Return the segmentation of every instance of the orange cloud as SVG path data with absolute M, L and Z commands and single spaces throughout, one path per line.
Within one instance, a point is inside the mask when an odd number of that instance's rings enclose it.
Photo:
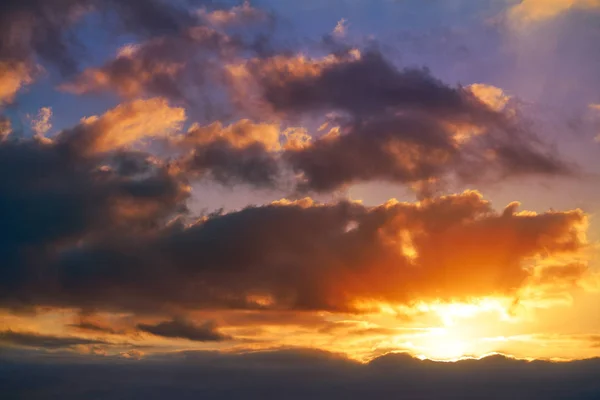
M 527 23 L 538 22 L 551 19 L 559 15 L 572 9 L 587 9 L 600 7 L 600 0 L 524 0 L 509 9 L 509 17 L 514 21 L 520 23 Z
M 197 124 L 192 125 L 185 136 L 181 141 L 182 144 L 189 145 L 204 145 L 219 140 L 224 140 L 236 148 L 244 148 L 254 144 L 262 144 L 266 150 L 272 152 L 281 150 L 280 135 L 280 129 L 278 124 L 260 123 L 254 123 L 248 119 L 244 119 L 224 127 L 220 120 L 207 126 L 201 126 Z
M 23 62 L 0 62 L 0 106 L 12 102 L 17 92 L 24 86 L 33 83 L 33 72 L 27 64 Z
M 506 95 L 502 89 L 491 85 L 483 84 L 473 84 L 467 87 L 479 100 L 493 109 L 497 111 L 501 111 L 505 108 L 507 104 L 510 99 L 510 97 Z
M 185 110 L 181 108 L 171 107 L 164 98 L 152 98 L 147 100 L 138 100 L 120 105 L 108 111 L 103 115 L 83 118 L 79 126 L 68 131 L 62 132 L 58 140 L 78 138 L 72 143 L 81 146 L 82 151 L 91 152 L 105 152 L 125 147 L 147 138 L 167 137 L 171 133 L 181 128 L 181 125 L 186 118 Z

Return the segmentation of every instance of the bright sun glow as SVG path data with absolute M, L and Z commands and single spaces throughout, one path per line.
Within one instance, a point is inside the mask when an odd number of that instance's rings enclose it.
M 423 345 L 414 349 L 422 352 L 416 355 L 420 358 L 426 358 L 435 360 L 454 361 L 471 354 L 468 342 L 462 336 L 459 331 L 452 330 L 445 328 L 433 328 L 423 339 Z
M 480 357 L 497 350 L 490 345 L 490 341 L 486 340 L 490 330 L 495 328 L 502 324 L 511 324 L 517 318 L 509 312 L 510 303 L 509 299 L 499 299 L 489 298 L 467 303 L 420 303 L 416 308 L 422 315 L 426 315 L 433 319 L 429 326 L 413 334 L 409 341 L 397 340 L 396 346 L 407 350 L 412 354 L 420 358 L 447 361 L 454 361 L 467 357 Z

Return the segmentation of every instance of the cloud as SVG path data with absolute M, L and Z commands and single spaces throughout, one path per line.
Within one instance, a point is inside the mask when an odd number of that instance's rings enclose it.
M 85 48 L 77 35 L 77 28 L 90 14 L 99 17 L 97 23 L 106 31 L 116 35 L 129 34 L 139 40 L 157 37 L 175 37 L 198 24 L 198 19 L 180 2 L 167 2 L 160 0 L 68 0 L 48 2 L 43 0 L 20 1 L 5 0 L 0 7 L 0 35 L 3 39 L 0 45 L 0 57 L 3 61 L 0 65 L 0 104 L 12 101 L 17 91 L 25 85 L 30 84 L 41 69 L 37 62 L 45 62 L 58 69 L 64 75 L 72 75 L 78 72 L 80 61 L 85 57 Z M 154 89 L 169 88 L 169 78 L 177 72 L 178 66 L 172 62 L 159 63 L 153 66 L 137 61 L 128 60 L 124 55 L 102 69 L 90 69 L 74 83 L 64 87 L 77 93 L 99 90 L 110 84 L 118 86 L 123 95 L 133 95 L 143 83 Z M 142 80 L 138 84 L 130 75 L 136 75 Z
M 359 313 L 376 310 L 379 303 L 403 306 L 432 301 L 450 302 L 499 295 L 523 300 L 529 293 L 565 293 L 584 284 L 590 270 L 584 254 L 587 214 L 580 210 L 519 213 L 514 202 L 498 213 L 478 192 L 434 197 L 445 184 L 485 183 L 527 175 L 569 175 L 575 172 L 556 151 L 530 130 L 503 89 L 489 85 L 450 86 L 423 69 L 400 69 L 378 50 L 359 51 L 349 48 L 318 59 L 286 50 L 275 54 L 262 53 L 259 44 L 224 28 L 238 29 L 252 9 L 249 5 L 200 13 L 211 27 L 200 25 L 198 16 L 161 1 L 61 2 L 56 8 L 36 0 L 2 5 L 14 18 L 1 28 L 17 30 L 19 44 L 0 43 L 0 55 L 9 54 L 10 69 L 0 100 L 11 103 L 19 89 L 33 81 L 36 62 L 54 63 L 67 75 L 78 69 L 69 37 L 85 13 L 100 12 L 103 25 L 112 21 L 136 43 L 123 46 L 111 61 L 70 76 L 61 88 L 76 94 L 113 90 L 126 102 L 48 138 L 41 137 L 51 124 L 49 108 L 35 122 L 36 138 L 22 138 L 12 133 L 8 119 L 2 119 L 0 152 L 0 226 L 0 304 L 6 308 L 67 307 L 82 313 L 105 311 L 153 316 L 152 323 L 136 321 L 130 326 L 163 337 L 219 341 L 227 338 L 212 325 L 191 323 L 190 310 L 248 310 L 290 314 L 300 310 Z M 245 184 L 268 189 L 290 186 L 293 197 L 310 192 L 331 193 L 356 183 L 386 181 L 414 187 L 423 201 L 402 203 L 393 200 L 375 207 L 344 200 L 323 205 L 309 198 L 193 217 L 185 205 L 191 194 L 190 180 L 210 179 L 225 185 Z M 172 105 L 186 103 L 192 93 L 228 97 L 235 109 L 222 109 L 228 117 L 195 124 L 185 133 L 186 109 Z M 86 320 L 73 328 L 101 334 L 122 334 L 119 330 Z M 147 142 L 153 140 L 170 147 L 159 157 Z M 190 318 L 166 320 L 157 310 Z M 366 328 L 352 334 L 376 333 Z
M 336 24 L 336 25 L 333 31 L 333 35 L 337 37 L 343 37 L 346 35 L 347 31 L 347 20 L 343 18 Z
M 448 86 L 423 69 L 399 70 L 378 52 L 314 60 L 303 57 L 287 58 L 280 56 L 271 59 L 251 60 L 242 67 L 232 68 L 232 79 L 237 82 L 251 79 L 262 93 L 262 110 L 269 106 L 278 118 L 321 117 L 337 112 L 334 122 L 340 134 L 324 136 L 301 148 L 288 151 L 282 156 L 286 163 L 303 178 L 299 189 L 327 192 L 358 182 L 383 180 L 414 185 L 425 182 L 453 180 L 470 183 L 491 181 L 529 174 L 562 175 L 572 173 L 572 168 L 520 121 L 514 112 L 503 111 L 508 100 L 500 89 L 482 85 L 465 88 Z M 236 92 L 248 100 L 247 90 L 252 84 L 233 83 Z
M 129 98 L 137 97 L 147 92 L 163 95 L 167 94 L 173 97 L 181 96 L 174 80 L 176 76 L 181 70 L 183 65 L 173 62 L 163 62 L 153 59 L 150 65 L 145 64 L 142 53 L 147 47 L 135 47 L 130 45 L 121 49 L 115 60 L 100 68 L 93 68 L 87 69 L 73 81 L 61 85 L 60 89 L 79 95 L 109 89 L 115 89 L 121 96 Z
M 0 287 L 12 292 L 11 285 L 30 280 L 44 279 L 45 274 L 54 275 L 47 264 L 63 246 L 74 246 L 92 237 L 98 238 L 105 235 L 139 234 L 164 225 L 164 220 L 185 210 L 185 199 L 190 195 L 186 182 L 171 171 L 168 165 L 143 153 L 117 149 L 113 152 L 97 154 L 97 150 L 108 151 L 116 144 L 127 144 L 117 135 L 124 134 L 129 142 L 138 136 L 147 121 L 155 121 L 157 125 L 149 127 L 150 132 L 157 133 L 156 129 L 165 127 L 164 122 L 145 115 L 137 115 L 138 108 L 128 106 L 114 110 L 95 120 L 82 123 L 75 131 L 62 132 L 52 139 L 41 138 L 21 139 L 10 136 L 0 143 L 0 190 L 5 194 L 0 201 L 0 217 L 4 221 L 0 230 L 0 257 L 3 261 L 0 267 Z M 168 115 L 157 112 L 158 118 Z
M 267 21 L 270 17 L 268 13 L 263 10 L 252 7 L 249 1 L 244 1 L 241 5 L 233 7 L 229 9 L 219 9 L 210 11 L 205 8 L 200 9 L 196 12 L 200 18 L 213 25 L 220 27 L 234 25 L 246 25 L 254 23 Z
M 77 324 L 72 324 L 68 326 L 84 331 L 89 331 L 110 334 L 119 334 L 124 333 L 108 327 L 98 325 L 92 322 L 85 321 L 81 321 L 81 322 Z
M 77 151 L 95 153 L 107 152 L 124 148 L 143 139 L 148 138 L 166 137 L 179 129 L 186 118 L 185 110 L 181 108 L 171 107 L 164 98 L 153 98 L 145 100 L 137 100 L 119 105 L 100 116 L 95 116 L 83 118 L 80 124 L 70 130 L 62 131 L 56 141 L 77 147 Z
M 189 226 L 168 226 L 149 235 L 119 235 L 63 248 L 56 257 L 37 266 L 23 263 L 19 271 L 30 271 L 17 280 L 8 275 L 3 303 L 10 304 L 25 300 L 39 304 L 115 310 L 150 310 L 168 304 L 185 309 L 245 309 L 249 308 L 360 311 L 371 301 L 402 304 L 431 300 L 453 301 L 493 295 L 516 296 L 531 283 L 531 264 L 541 257 L 552 260 L 556 269 L 545 271 L 558 282 L 575 282 L 580 271 L 569 270 L 574 256 L 584 262 L 586 215 L 580 210 L 536 214 L 515 212 L 512 204 L 505 213 L 496 213 L 476 191 L 413 203 L 390 202 L 373 208 L 354 203 L 317 204 L 311 201 L 284 202 L 206 217 Z M 24 244 L 16 243 L 9 248 L 18 252 Z M 256 296 L 270 299 L 256 304 Z M 117 223 L 105 217 L 103 223 Z
M 106 399 L 122 398 L 124 393 L 148 395 L 165 393 L 180 398 L 190 395 L 207 399 L 236 398 L 262 399 L 279 392 L 289 399 L 324 398 L 337 399 L 363 399 L 367 396 L 403 399 L 441 399 L 520 398 L 554 400 L 569 398 L 579 400 L 591 400 L 597 398 L 600 392 L 597 374 L 600 362 L 596 359 L 564 363 L 558 362 L 517 360 L 497 355 L 478 360 L 466 360 L 455 363 L 439 363 L 414 359 L 404 354 L 391 354 L 377 358 L 366 364 L 361 364 L 335 354 L 307 349 L 286 349 L 277 351 L 219 354 L 212 352 L 187 352 L 154 357 L 150 356 L 136 362 L 134 366 L 107 357 L 95 362 L 86 362 L 79 357 L 71 361 L 49 364 L 42 359 L 25 362 L 11 358 L 0 367 L 6 382 L 4 390 L 11 397 L 29 397 L 36 393 L 60 393 L 63 399 L 75 399 L 90 396 L 101 391 Z M 76 388 L 71 384 L 74 379 L 79 383 Z
M 7 345 L 49 349 L 56 349 L 69 348 L 82 345 L 88 345 L 107 344 L 106 342 L 97 340 L 73 337 L 66 337 L 43 335 L 35 333 L 16 332 L 9 330 L 8 331 L 0 332 L 0 343 L 9 344 Z
M 9 119 L 2 115 L 0 115 L 0 142 L 4 141 L 7 138 L 12 134 L 12 125 L 10 119 Z
M 61 85 L 60 89 L 76 94 L 93 93 L 111 90 L 126 98 L 133 98 L 144 95 L 157 95 L 176 100 L 187 100 L 186 90 L 191 86 L 197 88 L 204 87 L 210 82 L 218 79 L 219 60 L 229 57 L 242 47 L 242 42 L 231 38 L 225 34 L 203 26 L 193 26 L 175 36 L 156 37 L 136 45 L 127 45 L 121 48 L 115 58 L 100 67 L 90 67 L 70 81 Z
M 262 123 L 254 123 L 250 120 L 244 119 L 227 126 L 218 121 L 207 126 L 193 125 L 180 143 L 187 145 L 203 145 L 220 140 L 226 141 L 236 148 L 245 148 L 257 144 L 262 145 L 265 149 L 265 151 L 274 152 L 281 150 L 280 137 L 280 130 L 278 124 Z
M 39 110 L 38 114 L 34 117 L 30 117 L 30 121 L 32 129 L 36 135 L 40 136 L 44 136 L 52 127 L 51 119 L 52 117 L 52 107 L 44 107 Z
M 192 154 L 184 160 L 180 166 L 193 175 L 207 176 L 216 181 L 226 185 L 233 185 L 238 183 L 247 184 L 260 188 L 275 188 L 280 171 L 278 163 L 265 149 L 262 144 L 256 143 L 240 148 L 235 146 L 223 139 L 219 139 L 203 145 L 196 146 Z
M 267 60 L 252 69 L 252 73 L 258 77 L 263 88 L 265 97 L 276 111 L 297 113 L 328 110 L 346 111 L 356 115 L 367 115 L 393 107 L 410 106 L 419 109 L 437 111 L 447 115 L 464 111 L 478 111 L 485 114 L 485 110 L 472 102 L 459 90 L 449 87 L 433 77 L 425 70 L 410 70 L 400 71 L 393 65 L 378 51 L 371 51 L 364 54 L 350 54 L 345 57 L 330 57 L 316 61 L 304 58 L 273 60 Z M 350 78 L 356 85 L 341 85 Z M 439 95 L 436 99 L 432 94 Z
M 137 328 L 142 331 L 158 336 L 169 338 L 174 338 L 187 339 L 192 341 L 207 342 L 217 342 L 231 339 L 230 337 L 219 332 L 214 321 L 208 321 L 200 325 L 196 325 L 193 323 L 180 318 L 177 318 L 170 321 L 161 322 L 155 325 L 145 324 L 138 324 Z
M 106 91 L 114 91 L 123 97 L 129 99 L 141 96 L 162 96 L 174 100 L 192 103 L 196 107 L 202 102 L 206 109 L 217 109 L 222 107 L 214 97 L 214 92 L 222 92 L 226 64 L 253 55 L 264 53 L 270 41 L 270 33 L 230 32 L 222 28 L 248 24 L 254 22 L 266 23 L 272 20 L 271 16 L 261 10 L 251 7 L 248 3 L 228 9 L 213 8 L 211 12 L 204 8 L 196 12 L 196 23 L 187 25 L 173 34 L 155 35 L 148 39 L 135 44 L 128 44 L 119 49 L 115 57 L 99 67 L 91 67 L 59 86 L 59 89 L 76 94 L 95 93 Z
M 351 53 L 338 56 L 330 55 L 320 59 L 313 59 L 303 54 L 292 55 L 282 54 L 277 54 L 267 57 L 256 57 L 245 60 L 225 64 L 225 79 L 232 102 L 238 109 L 265 119 L 273 119 L 273 108 L 265 97 L 262 86 L 265 80 L 270 79 L 271 84 L 276 85 L 283 84 L 288 79 L 299 79 L 317 75 L 328 65 L 339 63 L 348 57 L 360 58 L 360 52 L 354 49 Z
M 224 184 L 246 183 L 258 187 L 277 187 L 282 176 L 300 178 L 296 183 L 287 182 L 287 187 L 296 184 L 299 192 L 332 192 L 356 183 L 371 181 L 388 181 L 405 184 L 415 189 L 421 197 L 431 196 L 449 183 L 467 184 L 492 182 L 527 175 L 567 175 L 575 173 L 575 167 L 567 164 L 554 149 L 538 138 L 514 112 L 506 109 L 508 98 L 501 89 L 479 84 L 468 88 L 447 86 L 424 69 L 399 69 L 377 51 L 372 50 L 363 55 L 355 48 L 319 59 L 298 55 L 261 56 L 240 61 L 241 49 L 256 51 L 253 44 L 245 43 L 206 27 L 192 27 L 181 36 L 155 39 L 137 46 L 125 47 L 114 60 L 102 67 L 89 69 L 62 88 L 77 93 L 112 89 L 126 97 L 157 94 L 180 100 L 186 98 L 185 89 L 209 83 L 217 92 L 228 86 L 231 104 L 244 114 L 263 120 L 289 122 L 305 116 L 320 118 L 337 113 L 334 123 L 341 134 L 326 136 L 316 140 L 304 140 L 301 146 L 287 146 L 282 152 L 280 140 L 268 134 L 269 141 L 244 147 L 226 135 L 194 146 L 194 154 L 183 159 L 181 168 L 203 177 L 209 177 Z M 194 73 L 191 83 L 188 72 L 192 66 L 203 73 Z M 200 58 L 187 56 L 192 49 L 200 50 Z M 215 122 L 212 129 L 226 131 L 220 122 Z M 203 52 L 217 57 L 204 59 Z
M 506 107 L 510 97 L 506 95 L 502 89 L 491 85 L 481 84 L 471 84 L 468 88 L 481 102 L 487 105 L 491 108 L 497 111 L 501 111 Z
M 78 66 L 73 50 L 76 39 L 73 29 L 86 13 L 95 11 L 101 16 L 106 16 L 106 23 L 112 23 L 115 32 L 127 32 L 143 37 L 150 35 L 175 33 L 192 24 L 194 19 L 188 11 L 174 3 L 169 3 L 158 0 L 135 1 L 131 0 L 111 0 L 107 1 L 89 0 L 67 0 L 49 3 L 43 0 L 20 1 L 8 0 L 3 2 L 0 11 L 0 35 L 3 39 L 0 49 L 0 54 L 3 59 L 30 63 L 35 55 L 57 66 L 65 73 L 73 73 Z
M 184 136 L 175 140 L 175 145 L 185 151 L 191 148 L 192 152 L 180 161 L 180 166 L 183 170 L 202 176 L 207 176 L 223 184 L 247 183 L 257 187 L 275 187 L 281 171 L 277 154 L 281 149 L 280 137 L 281 133 L 277 124 L 255 123 L 249 120 L 240 120 L 228 126 L 223 126 L 221 122 L 215 122 L 207 126 L 193 125 Z
M 585 9 L 600 8 L 600 1 L 596 0 L 524 0 L 509 8 L 509 17 L 519 23 L 534 23 L 552 19 L 563 13 L 573 9 Z
M 21 62 L 0 62 L 0 107 L 13 101 L 16 94 L 22 87 L 33 82 L 33 72 L 29 66 Z
M 120 353 L 120 356 L 125 359 L 136 360 L 140 360 L 144 357 L 145 353 L 139 350 L 131 350 L 124 352 Z

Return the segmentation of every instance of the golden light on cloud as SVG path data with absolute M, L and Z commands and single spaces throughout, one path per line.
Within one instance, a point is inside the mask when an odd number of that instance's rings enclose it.
M 510 96 L 506 95 L 504 91 L 500 88 L 490 85 L 478 83 L 468 86 L 468 90 L 469 90 L 482 102 L 493 109 L 497 111 L 502 111 L 506 106 L 510 99 Z
M 600 7 L 600 0 L 523 0 L 509 10 L 509 15 L 515 22 L 524 23 L 539 22 L 551 19 L 573 8 L 587 9 Z
M 171 107 L 165 98 L 153 98 L 145 100 L 137 100 L 119 105 L 100 116 L 87 117 L 82 119 L 82 125 L 96 132 L 93 144 L 93 151 L 102 152 L 108 151 L 135 143 L 144 138 L 152 138 L 165 137 L 179 129 L 186 118 L 186 114 L 184 108 Z
M 33 81 L 33 73 L 30 67 L 26 63 L 20 62 L 0 62 L 0 106 L 2 106 L 13 101 L 16 94 L 21 88 L 32 83 Z
M 198 124 L 194 124 L 189 128 L 188 133 L 182 140 L 185 144 L 192 145 L 200 145 L 213 142 L 219 140 L 225 141 L 236 148 L 244 148 L 256 144 L 260 144 L 264 146 L 267 151 L 275 152 L 281 150 L 280 136 L 282 135 L 278 124 L 262 123 L 254 123 L 247 119 L 243 119 L 225 127 L 219 120 L 207 126 L 201 126 Z

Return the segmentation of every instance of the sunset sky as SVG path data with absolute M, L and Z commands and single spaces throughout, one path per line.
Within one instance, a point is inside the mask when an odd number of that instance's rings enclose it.
M 400 352 L 422 360 L 453 361 L 496 354 L 524 360 L 571 361 L 600 357 L 600 168 L 600 0 L 256 0 L 249 2 L 195 0 L 3 0 L 0 5 L 0 352 L 5 359 L 25 359 L 37 362 L 142 363 L 192 354 L 226 357 L 292 351 L 317 351 L 360 365 Z

